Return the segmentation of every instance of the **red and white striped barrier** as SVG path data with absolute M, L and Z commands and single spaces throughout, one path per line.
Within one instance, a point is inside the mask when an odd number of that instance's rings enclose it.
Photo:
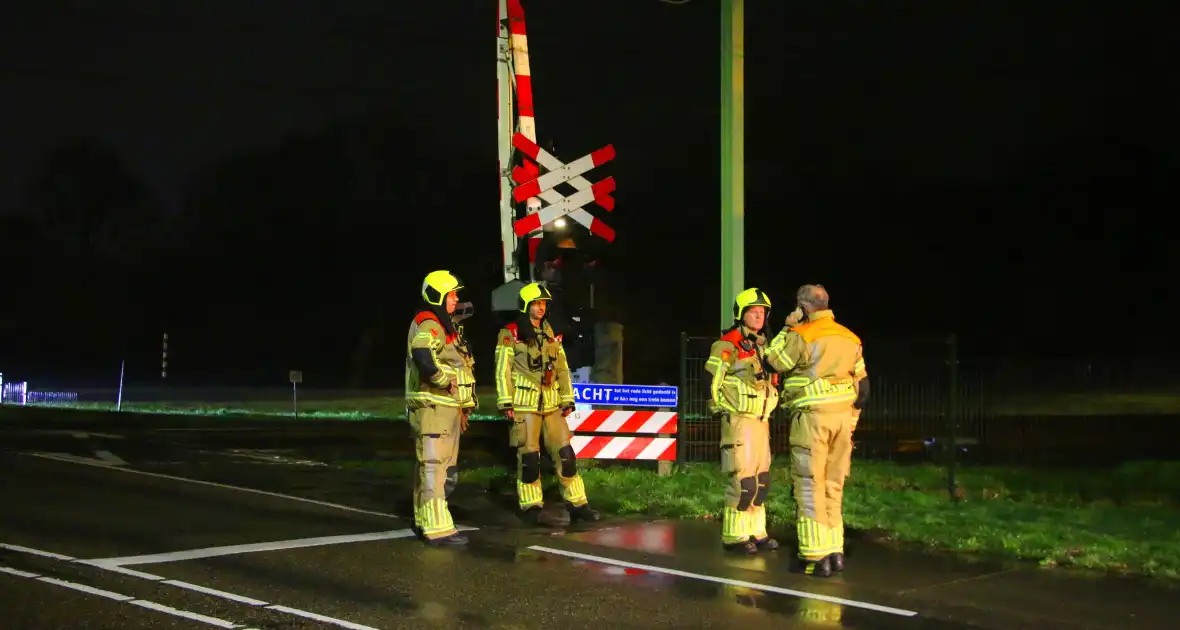
M 620 411 L 599 410 L 587 412 L 575 412 L 566 417 L 570 431 L 587 433 L 591 432 L 645 434 L 669 434 L 676 433 L 678 429 L 678 414 L 673 412 L 633 411 Z
M 660 461 L 676 461 L 676 438 L 613 436 L 595 436 L 575 435 L 570 439 L 577 458 L 588 459 L 639 460 Z

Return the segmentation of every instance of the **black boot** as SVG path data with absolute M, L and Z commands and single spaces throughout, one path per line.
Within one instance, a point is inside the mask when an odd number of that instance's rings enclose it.
M 432 539 L 426 538 L 424 540 L 427 545 L 433 547 L 454 547 L 466 545 L 469 541 L 467 536 L 457 532 L 448 536 Z
M 756 554 L 758 551 L 758 545 L 752 540 L 748 540 L 740 543 L 723 543 L 723 548 L 728 551 L 748 555 Z
M 844 553 L 840 552 L 829 555 L 832 572 L 842 572 L 845 567 L 845 562 Z
M 824 558 L 817 561 L 813 561 L 805 560 L 801 561 L 801 572 L 809 576 L 824 578 L 830 577 L 832 573 L 831 569 L 829 556 L 825 556 Z
M 568 509 L 571 520 L 578 520 L 590 522 L 598 521 L 603 518 L 602 514 L 598 511 L 590 507 L 588 503 L 580 506 L 572 506 Z
M 548 509 L 539 506 L 527 509 L 523 514 L 524 519 L 528 522 L 535 525 L 552 528 L 561 528 L 569 525 L 569 514 L 564 510 L 559 511 L 552 509 Z
M 768 537 L 754 541 L 759 550 L 772 551 L 776 550 L 780 547 L 780 543 L 775 539 L 768 536 Z

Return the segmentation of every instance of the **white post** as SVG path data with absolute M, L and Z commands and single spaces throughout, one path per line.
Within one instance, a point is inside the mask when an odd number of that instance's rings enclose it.
M 125 359 L 121 363 L 121 365 L 116 410 L 121 412 L 121 403 L 123 395 L 124 378 L 125 368 Z
M 498 7 L 497 73 L 498 83 L 498 149 L 500 226 L 501 232 L 504 282 L 510 282 L 519 278 L 517 255 L 518 240 L 513 229 L 515 212 L 512 194 L 513 184 L 511 177 L 513 147 L 511 139 L 515 130 L 513 72 L 509 38 L 507 0 L 499 0 Z

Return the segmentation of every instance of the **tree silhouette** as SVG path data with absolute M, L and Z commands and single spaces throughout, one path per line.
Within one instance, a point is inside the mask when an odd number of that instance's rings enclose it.
M 143 248 L 160 223 L 159 205 L 147 186 L 134 175 L 112 147 L 101 139 L 91 136 L 80 136 L 69 139 L 46 154 L 38 171 L 25 186 L 26 209 L 45 227 L 48 238 L 75 255 L 108 259 L 129 255 Z

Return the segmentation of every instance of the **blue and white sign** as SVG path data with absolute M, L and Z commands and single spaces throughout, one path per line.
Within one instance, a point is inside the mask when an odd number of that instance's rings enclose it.
M 678 403 L 678 388 L 674 386 L 654 386 L 586 383 L 573 383 L 576 402 L 580 404 L 610 406 L 665 407 L 676 407 Z

